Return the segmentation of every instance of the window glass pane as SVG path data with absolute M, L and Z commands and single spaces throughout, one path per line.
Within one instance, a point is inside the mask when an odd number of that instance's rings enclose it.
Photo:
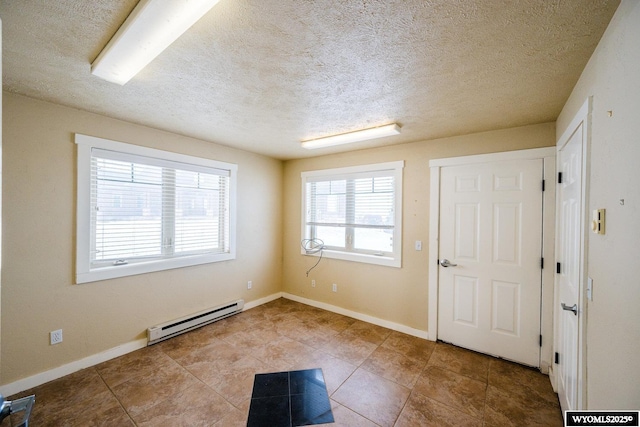
M 322 240 L 326 246 L 341 248 L 345 248 L 345 228 L 340 227 L 316 226 L 316 235 L 315 237 Z
M 127 182 L 118 182 L 114 186 L 114 181 L 98 180 L 96 184 L 95 198 L 95 247 L 94 260 L 107 260 L 160 255 L 162 251 L 162 222 L 161 218 L 162 192 L 161 187 L 156 185 Z
M 354 233 L 354 248 L 363 250 L 367 250 L 383 252 L 393 252 L 393 234 L 392 230 L 386 229 L 355 228 Z
M 337 181 L 332 181 L 330 182 L 331 186 L 331 194 L 345 194 L 346 192 L 346 185 L 347 181 L 345 180 L 335 180 Z
M 194 185 L 176 188 L 175 218 L 175 253 L 209 251 L 218 249 L 222 250 L 224 244 L 221 240 L 221 220 L 220 215 L 225 213 L 221 201 L 221 193 L 218 189 L 204 188 L 197 188 L 199 182 L 208 183 L 212 187 L 212 180 L 204 177 L 208 174 L 185 171 L 176 171 L 176 181 L 194 183 Z M 215 176 L 216 182 L 224 177 Z
M 402 190 L 402 161 L 304 172 L 302 176 L 305 194 L 303 219 L 306 223 L 303 229 L 303 239 L 316 238 L 323 240 L 327 250 L 326 257 L 397 267 L 401 267 L 401 224 L 396 224 L 396 218 L 401 212 L 402 205 L 396 205 L 402 197 L 396 192 Z M 372 253 L 381 256 L 372 257 Z
M 330 187 L 323 185 L 327 182 L 321 182 L 317 183 L 307 183 L 307 222 L 334 224 L 344 224 L 346 221 L 346 194 L 334 194 L 330 193 L 320 194 L 318 192 L 326 190 Z
M 314 186 L 316 194 L 321 194 L 325 195 L 331 193 L 331 182 L 329 181 L 324 181 L 322 182 L 316 182 L 309 184 L 313 186 Z
M 355 224 L 366 225 L 394 225 L 394 210 L 395 196 L 393 192 L 393 177 L 380 177 L 378 178 L 356 179 L 354 184 L 355 192 L 354 200 L 355 208 Z

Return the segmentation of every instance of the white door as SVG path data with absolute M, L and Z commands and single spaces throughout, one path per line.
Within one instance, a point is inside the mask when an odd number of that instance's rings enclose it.
M 438 339 L 467 348 L 536 367 L 540 365 L 541 267 L 542 239 L 543 159 L 501 161 L 471 165 L 443 167 L 441 171 L 440 204 L 438 314 Z
M 556 286 L 558 291 L 558 304 L 556 317 L 558 324 L 557 350 L 558 354 L 558 395 L 563 410 L 581 409 L 579 381 L 579 329 L 581 282 L 582 235 L 583 185 L 583 133 L 584 123 L 580 122 L 566 141 L 560 141 L 558 156 L 558 170 L 562 177 L 557 190 L 558 201 L 557 205 L 558 215 L 556 248 L 557 270 Z

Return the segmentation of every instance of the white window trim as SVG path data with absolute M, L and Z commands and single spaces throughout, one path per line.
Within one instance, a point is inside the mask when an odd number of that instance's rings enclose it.
M 322 257 L 386 266 L 401 268 L 402 264 L 402 203 L 403 173 L 404 161 L 389 162 L 357 166 L 329 169 L 301 172 L 302 183 L 301 196 L 302 194 L 301 213 L 301 239 L 306 239 L 306 183 L 308 178 L 319 177 L 335 177 L 340 175 L 367 172 L 373 172 L 387 170 L 394 170 L 395 185 L 394 192 L 395 198 L 394 202 L 395 210 L 393 239 L 394 245 L 394 250 L 391 256 L 379 256 L 360 253 L 326 249 L 322 250 Z M 301 255 L 320 257 L 320 253 L 309 254 L 302 247 Z
M 79 284 L 171 269 L 229 260 L 236 258 L 236 203 L 237 165 L 218 161 L 164 151 L 75 133 L 75 142 L 78 148 L 77 157 L 77 217 L 76 240 L 76 283 Z M 91 148 L 97 148 L 107 150 L 206 167 L 228 170 L 230 174 L 229 217 L 229 252 L 217 254 L 203 254 L 133 263 L 127 265 L 92 267 L 90 259 L 91 236 L 90 209 Z

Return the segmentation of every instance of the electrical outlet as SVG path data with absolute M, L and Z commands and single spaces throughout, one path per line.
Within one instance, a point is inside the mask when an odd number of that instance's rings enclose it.
M 316 281 L 313 279 L 312 278 L 311 285 L 312 287 L 316 287 Z
M 50 334 L 50 344 L 53 345 L 60 343 L 63 341 L 63 334 L 62 329 L 58 329 L 60 330 L 51 331 Z
M 247 283 L 247 289 L 252 289 L 252 282 L 250 279 Z
M 334 283 L 332 286 L 332 290 L 333 292 L 337 292 L 337 284 Z

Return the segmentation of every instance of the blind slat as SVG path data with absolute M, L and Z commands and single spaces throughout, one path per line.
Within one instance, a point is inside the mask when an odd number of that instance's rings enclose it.
M 153 256 L 173 256 L 190 253 L 220 253 L 228 250 L 229 219 L 228 214 L 230 171 L 102 150 L 92 150 L 90 197 L 92 211 L 90 216 L 92 235 L 91 262 L 125 259 L 146 258 Z

